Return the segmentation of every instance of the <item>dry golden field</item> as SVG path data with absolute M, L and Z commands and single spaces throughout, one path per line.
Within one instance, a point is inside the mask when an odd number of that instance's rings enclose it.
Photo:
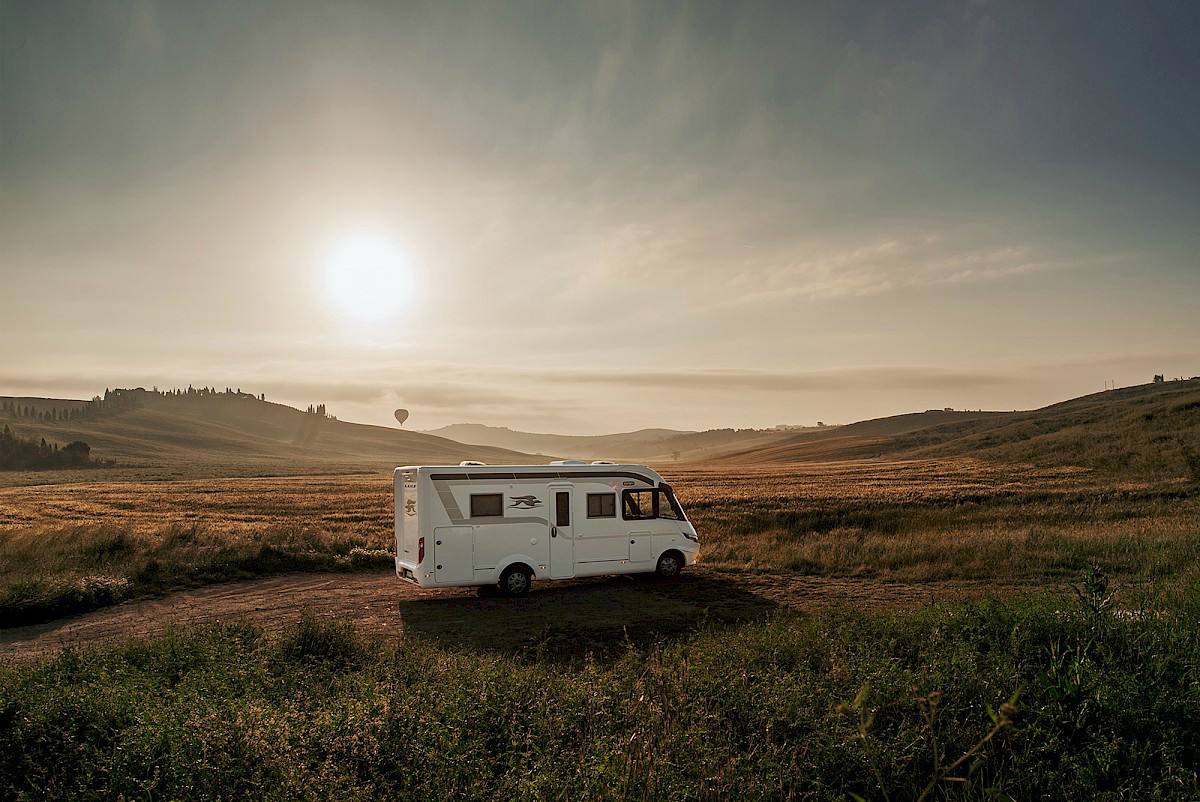
M 326 537 L 387 531 L 392 522 L 391 477 L 385 474 L 363 475 L 193 479 L 173 481 L 93 482 L 0 489 L 0 532 L 43 531 L 107 525 L 137 537 L 153 538 L 163 532 L 190 529 L 210 531 L 228 540 L 253 537 L 267 531 L 290 528 L 311 529 Z
M 1041 468 L 1005 465 L 960 458 L 910 461 L 865 461 L 679 470 L 669 474 L 690 516 L 705 537 L 705 563 L 740 569 L 781 569 L 819 575 L 865 576 L 911 582 L 965 579 L 1013 583 L 1041 582 L 1076 576 L 1083 567 L 1096 562 L 1119 574 L 1149 579 L 1182 575 L 1200 565 L 1200 494 L 1195 483 L 1179 480 L 1136 482 L 1077 468 Z
M 376 476 L 290 477 L 77 483 L 3 488 L 0 494 L 0 621 L 9 625 L 90 609 L 144 593 L 298 570 L 341 570 L 391 564 L 391 477 Z
M 1180 480 L 1143 483 L 1112 479 L 1079 469 L 1013 467 L 957 459 L 898 462 L 867 461 L 752 467 L 661 466 L 701 534 L 705 570 L 869 579 L 912 584 L 962 581 L 1025 586 L 1073 579 L 1092 563 L 1127 581 L 1174 580 L 1195 576 L 1200 562 L 1200 495 L 1195 484 Z M 186 587 L 300 571 L 385 570 L 392 562 L 391 476 L 381 473 L 361 475 L 97 482 L 0 488 L 0 613 L 6 626 L 44 620 L 139 596 Z
M 398 581 L 391 569 L 392 487 L 389 474 L 77 483 L 0 488 L 0 719 L 17 763 L 0 781 L 12 798 L 188 798 L 218 783 L 222 799 L 277 787 L 286 798 L 442 798 L 530 796 L 528 778 L 547 776 L 540 798 L 652 798 L 795 798 L 868 797 L 886 786 L 892 799 L 916 799 L 913 788 L 959 787 L 945 766 L 979 755 L 968 799 L 1002 786 L 1012 798 L 1037 798 L 1047 789 L 1119 789 L 1111 798 L 1194 798 L 1199 787 L 1197 620 L 1200 615 L 1200 485 L 1184 481 L 1129 482 L 1078 469 L 1016 468 L 958 459 L 742 467 L 661 466 L 701 532 L 705 561 L 671 583 L 609 576 L 540 584 L 516 600 L 465 588 L 423 589 Z M 420 755 L 421 787 L 401 786 L 395 755 Z M 600 756 L 565 775 L 554 775 L 564 754 Z

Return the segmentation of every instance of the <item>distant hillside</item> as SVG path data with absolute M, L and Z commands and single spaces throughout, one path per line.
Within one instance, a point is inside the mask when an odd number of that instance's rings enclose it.
M 893 436 L 945 425 L 961 425 L 1002 416 L 1007 413 L 995 412 L 974 412 L 947 410 L 929 410 L 922 413 L 910 413 L 858 422 L 839 427 L 835 431 L 813 432 L 826 437 L 833 435 L 840 437 L 853 436 Z
M 809 431 L 764 447 L 740 450 L 722 456 L 718 461 L 741 464 L 828 461 L 861 458 L 909 458 L 968 456 L 1004 462 L 1052 466 L 1080 466 L 1133 477 L 1179 477 L 1200 480 L 1200 379 L 1134 386 L 1090 395 L 1031 411 L 1003 413 L 928 412 L 862 422 L 827 431 Z
M 307 412 L 238 392 L 196 391 L 176 396 L 138 389 L 106 393 L 106 397 L 89 402 L 46 398 L 0 398 L 0 423 L 7 424 L 17 437 L 44 439 L 52 443 L 87 442 L 94 457 L 115 460 L 121 466 L 220 465 L 254 465 L 291 471 L 330 467 L 374 469 L 405 464 L 454 464 L 466 459 L 495 463 L 527 463 L 535 457 L 501 448 L 467 445 L 419 432 L 344 422 L 328 417 L 319 407 Z
M 462 442 L 493 446 L 540 454 L 553 454 L 565 458 L 590 460 L 607 459 L 618 461 L 655 462 L 670 460 L 692 460 L 710 458 L 733 448 L 745 449 L 763 446 L 793 434 L 795 431 L 721 429 L 699 432 L 664 429 L 646 429 L 625 433 L 590 436 L 576 436 L 519 432 L 503 427 L 492 427 L 476 424 L 455 424 L 426 432 Z
M 464 443 L 484 445 L 535 453 L 561 455 L 567 458 L 590 459 L 602 459 L 631 448 L 637 450 L 647 443 L 658 442 L 672 436 L 685 433 L 666 429 L 647 429 L 629 433 L 595 436 L 577 436 L 520 432 L 507 428 L 464 423 L 451 425 L 425 432 Z
M 700 432 L 654 429 L 591 437 L 528 433 L 464 423 L 427 433 L 343 422 L 325 414 L 318 405 L 306 412 L 236 391 L 190 390 L 179 394 L 137 390 L 114 391 L 92 401 L 0 397 L 0 421 L 18 438 L 60 446 L 83 440 L 98 461 L 115 460 L 119 466 L 207 466 L 207 470 L 272 471 L 300 473 L 328 470 L 375 470 L 403 464 L 454 464 L 467 458 L 492 464 L 545 462 L 552 458 L 605 459 L 654 463 L 681 461 L 746 464 L 966 456 L 1017 464 L 1086 467 L 1135 478 L 1181 477 L 1200 481 L 1200 378 L 1097 393 L 1035 410 L 1019 412 L 962 412 L 935 410 L 864 421 L 843 426 L 792 430 L 720 429 Z

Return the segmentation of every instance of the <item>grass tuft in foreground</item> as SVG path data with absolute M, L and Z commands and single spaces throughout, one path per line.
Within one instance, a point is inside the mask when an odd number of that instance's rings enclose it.
M 398 646 L 358 636 L 346 625 L 307 618 L 274 638 L 244 623 L 204 629 L 100 651 L 68 652 L 40 664 L 0 667 L 0 796 L 16 799 L 185 798 L 192 799 L 608 799 L 918 799 L 1032 799 L 1050 792 L 1062 799 L 1179 799 L 1200 795 L 1200 585 L 1114 602 L 1102 575 L 1094 572 L 1080 586 L 1079 599 L 984 600 L 889 614 L 831 611 L 633 646 L 604 659 L 532 648 L 515 655 L 444 648 L 410 638 Z

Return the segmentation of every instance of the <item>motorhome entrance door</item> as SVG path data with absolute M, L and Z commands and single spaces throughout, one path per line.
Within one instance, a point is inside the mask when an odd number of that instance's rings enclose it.
M 557 485 L 553 484 L 549 486 L 550 500 L 549 520 L 550 538 L 550 578 L 559 579 L 573 577 L 575 570 L 574 562 L 573 493 L 571 485 Z

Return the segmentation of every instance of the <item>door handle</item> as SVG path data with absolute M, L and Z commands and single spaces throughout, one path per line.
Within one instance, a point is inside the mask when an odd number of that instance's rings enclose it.
M 557 537 L 557 528 L 552 526 L 551 531 L 551 537 Z

